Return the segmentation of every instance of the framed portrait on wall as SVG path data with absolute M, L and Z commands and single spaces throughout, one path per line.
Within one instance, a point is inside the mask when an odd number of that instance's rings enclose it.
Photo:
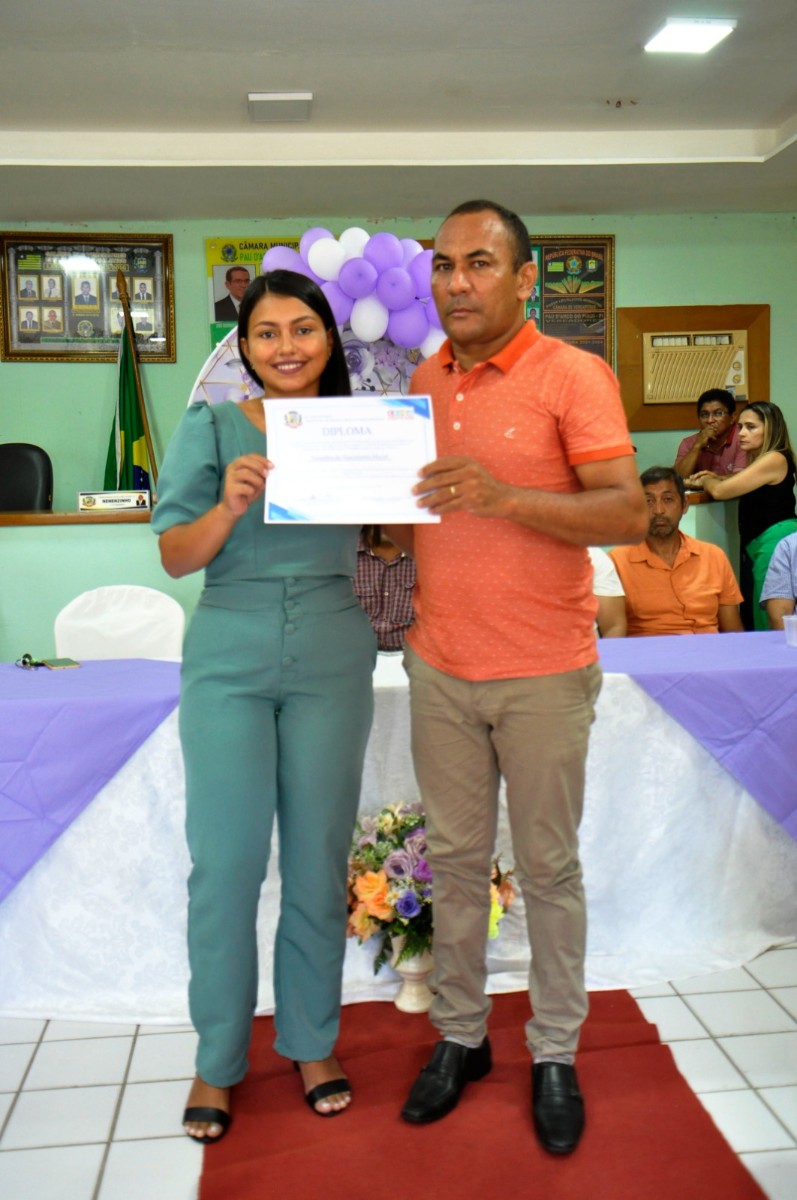
M 173 248 L 171 235 L 91 235 L 73 236 L 56 233 L 0 233 L 0 357 L 5 361 L 78 362 L 111 362 L 117 359 L 122 310 L 117 285 L 117 271 L 124 272 L 139 359 L 148 362 L 175 362 Z
M 614 235 L 531 235 L 531 258 L 538 267 L 537 284 L 527 304 L 527 316 L 533 317 L 542 332 L 602 357 L 610 366 L 614 366 Z
M 211 347 L 215 347 L 232 330 L 236 327 L 238 307 L 249 283 L 261 273 L 261 265 L 265 253 L 274 247 L 281 246 L 298 252 L 301 239 L 298 235 L 294 238 L 241 238 L 220 237 L 205 239 L 205 259 L 208 293 L 208 318 Z

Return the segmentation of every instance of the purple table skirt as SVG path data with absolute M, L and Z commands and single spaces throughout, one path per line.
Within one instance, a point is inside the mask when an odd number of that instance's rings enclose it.
M 10 664 L 0 664 L 0 902 L 175 707 L 179 696 L 179 663 L 144 660 L 87 661 L 80 668 L 53 671 L 46 668 L 25 671 Z M 92 748 L 90 753 L 75 753 L 75 746 Z
M 629 675 L 720 762 L 793 837 L 797 838 L 797 648 L 786 645 L 784 632 L 613 639 L 600 641 L 601 664 L 605 672 Z
M 77 670 L 24 670 L 0 663 L 0 902 L 175 707 L 179 697 L 179 664 L 144 660 L 89 661 Z M 793 837 L 797 838 L 797 649 L 786 646 L 782 632 L 604 640 L 599 645 L 604 672 L 628 674 L 716 758 Z M 75 746 L 91 746 L 91 754 L 74 754 Z

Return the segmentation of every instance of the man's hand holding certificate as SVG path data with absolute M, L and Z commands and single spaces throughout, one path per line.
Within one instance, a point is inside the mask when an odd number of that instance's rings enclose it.
M 418 506 L 412 491 L 421 468 L 437 457 L 430 396 L 366 397 L 271 399 L 266 404 L 268 457 L 275 464 L 267 479 L 265 507 L 265 523 L 366 524 L 433 523 L 441 519 Z

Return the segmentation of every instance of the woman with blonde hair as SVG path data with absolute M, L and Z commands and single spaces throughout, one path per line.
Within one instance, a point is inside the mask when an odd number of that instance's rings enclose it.
M 733 475 L 722 477 L 710 471 L 700 471 L 685 480 L 686 485 L 700 487 L 717 500 L 739 499 L 738 517 L 741 551 L 740 584 L 744 597 L 741 613 L 745 629 L 768 630 L 767 616 L 758 603 L 765 576 L 775 547 L 782 538 L 797 530 L 797 516 L 795 512 L 795 459 L 783 414 L 776 405 L 764 402 L 746 404 L 738 416 L 739 444 L 748 454 L 748 466 Z

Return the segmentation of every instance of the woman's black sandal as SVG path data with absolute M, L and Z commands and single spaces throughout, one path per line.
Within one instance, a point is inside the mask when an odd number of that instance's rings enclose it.
M 222 1131 L 216 1136 L 190 1134 L 186 1129 L 187 1136 L 200 1143 L 209 1144 L 217 1142 L 223 1138 L 231 1123 L 231 1115 L 227 1111 L 212 1107 L 197 1106 L 186 1108 L 183 1115 L 183 1124 L 197 1122 L 219 1125 Z
M 326 1118 L 341 1115 L 348 1108 L 350 1103 L 339 1109 L 331 1109 L 327 1111 L 322 1111 L 315 1107 L 317 1103 L 333 1095 L 344 1093 L 348 1093 L 350 1097 L 352 1091 L 350 1081 L 344 1077 L 342 1077 L 319 1084 L 304 1094 L 306 1103 L 316 1115 Z M 294 1060 L 294 1069 L 300 1072 L 300 1064 Z

